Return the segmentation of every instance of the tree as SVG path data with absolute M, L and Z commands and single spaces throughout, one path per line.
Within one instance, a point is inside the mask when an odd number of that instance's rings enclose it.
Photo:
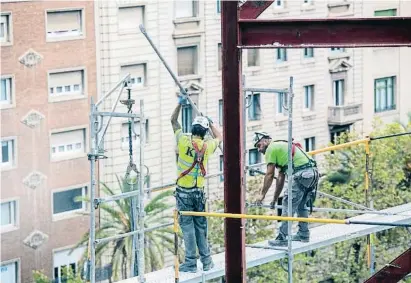
M 66 269 L 67 274 L 61 279 L 65 280 L 61 282 L 72 283 L 83 283 L 83 281 L 81 278 L 79 273 L 75 274 L 71 268 L 67 268 L 69 269 Z M 50 279 L 45 275 L 43 270 L 34 270 L 33 273 L 33 277 L 34 283 L 52 283 L 53 281 L 54 280 Z
M 114 201 L 114 205 L 107 203 L 100 204 L 101 225 L 96 231 L 96 238 L 102 238 L 132 232 L 131 197 Z M 172 227 L 167 227 L 145 232 L 145 272 L 150 272 L 162 268 L 164 264 L 164 249 L 174 253 L 174 233 Z M 113 268 L 113 274 L 114 280 L 118 280 L 121 271 L 121 279 L 127 278 L 132 252 L 132 237 L 130 236 L 110 242 L 99 244 L 96 249 L 96 264 L 101 263 L 101 256 L 110 252 L 110 262 Z M 144 227 L 146 228 L 172 222 L 173 218 L 171 208 L 174 206 L 170 203 L 169 198 L 174 193 L 170 190 L 159 193 L 144 206 L 145 214 Z M 119 188 L 121 193 L 129 192 L 131 189 L 129 184 L 122 179 L 117 178 Z M 106 196 L 112 196 L 117 194 L 103 182 L 102 190 Z M 87 245 L 89 240 L 89 232 L 87 232 L 73 250 L 77 247 Z M 87 259 L 88 249 L 85 250 L 81 264 Z
M 408 172 L 411 171 L 411 135 L 403 136 L 372 141 L 370 161 L 372 194 L 375 209 L 379 210 L 409 202 L 411 198 L 411 192 Z M 355 239 L 338 243 L 332 246 L 295 256 L 293 276 L 294 282 L 322 282 L 322 280 L 336 283 L 343 282 L 362 282 L 369 277 L 366 253 L 367 248 L 365 236 Z M 336 151 L 332 154 L 325 154 L 324 168 L 321 173 L 325 173 L 327 177 L 318 190 L 362 204 L 366 204 L 366 197 L 364 189 L 365 179 L 365 155 L 364 146 L 360 145 Z M 398 227 L 377 233 L 375 242 L 376 270 L 381 268 L 410 246 L 411 238 L 411 233 L 405 228 Z M 287 274 L 280 262 L 276 261 L 246 270 L 249 282 L 287 282 Z M 273 237 L 273 228 L 267 228 L 270 223 L 259 221 L 247 221 L 246 228 L 246 242 L 251 244 L 251 240 L 259 241 Z M 373 126 L 375 130 L 370 134 L 373 137 L 411 131 L 411 123 L 404 125 L 397 123 L 385 125 L 376 119 Z M 220 236 L 223 232 L 223 223 L 221 219 L 210 218 L 210 241 L 213 245 L 213 252 L 222 252 L 224 245 L 224 239 Z M 324 198 L 317 197 L 315 207 L 353 208 L 345 204 Z M 344 219 L 354 215 L 346 213 L 336 213 L 314 212 L 310 217 Z M 263 176 L 249 178 L 247 191 L 250 195 L 261 187 Z M 348 133 L 340 136 L 339 141 L 341 143 L 363 138 L 355 133 Z M 257 214 L 270 213 L 267 210 L 249 209 L 248 214 Z M 214 203 L 212 210 L 222 207 L 222 201 Z

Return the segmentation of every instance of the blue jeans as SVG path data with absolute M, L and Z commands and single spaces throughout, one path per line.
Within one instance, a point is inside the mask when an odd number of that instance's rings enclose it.
M 296 213 L 298 217 L 308 218 L 308 210 L 307 203 L 310 191 L 312 191 L 314 187 L 316 187 L 318 183 L 318 172 L 316 168 L 308 168 L 297 172 L 293 175 L 292 190 L 291 188 L 292 196 L 292 216 Z M 298 222 L 298 234 L 302 237 L 309 238 L 310 234 L 307 222 Z M 288 233 L 288 221 L 282 221 L 281 223 L 279 236 L 285 240 Z M 288 189 L 285 193 L 284 198 L 282 202 L 283 207 L 282 212 L 282 216 L 288 216 Z
M 196 266 L 197 264 L 196 248 L 198 247 L 201 261 L 203 265 L 208 265 L 212 262 L 211 254 L 207 240 L 207 217 L 191 216 L 185 216 L 179 215 L 179 224 L 182 230 L 185 247 L 185 265 L 190 266 Z M 184 189 L 177 187 L 175 193 L 176 203 L 178 211 L 189 211 L 204 212 L 206 200 L 205 195 L 203 190 L 198 188 L 190 189 Z

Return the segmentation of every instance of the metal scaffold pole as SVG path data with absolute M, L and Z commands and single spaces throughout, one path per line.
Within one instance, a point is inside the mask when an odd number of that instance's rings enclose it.
M 139 215 L 138 219 L 139 239 L 139 251 L 138 266 L 139 282 L 145 282 L 144 274 L 145 270 L 145 256 L 144 233 L 144 220 L 145 215 L 144 202 L 144 176 L 143 172 L 144 162 L 144 155 L 145 133 L 145 129 L 146 121 L 144 117 L 144 104 L 143 100 L 140 100 L 140 130 L 139 128 L 140 134 L 140 138 L 139 140 L 140 144 L 139 155 L 139 167 L 140 171 L 139 178 L 139 192 L 140 190 L 139 199 L 139 212 L 138 210 Z
M 288 113 L 288 167 L 287 171 L 288 183 L 287 187 L 288 199 L 288 216 L 293 218 L 292 197 L 293 199 L 292 190 L 292 185 L 293 187 L 292 180 L 293 169 L 292 150 L 292 145 L 293 141 L 292 134 L 292 117 L 293 95 L 293 77 L 290 77 L 290 86 L 288 92 L 288 103 L 287 107 Z M 288 224 L 288 232 L 287 230 L 288 238 L 288 282 L 291 283 L 293 282 L 293 264 L 292 241 L 292 224 L 291 220 Z

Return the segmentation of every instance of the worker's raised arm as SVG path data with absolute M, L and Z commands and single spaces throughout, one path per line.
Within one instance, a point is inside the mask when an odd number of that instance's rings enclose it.
M 174 133 L 175 132 L 180 129 L 181 129 L 181 125 L 180 124 L 178 121 L 178 119 L 182 104 L 181 103 L 180 99 L 179 98 L 179 103 L 174 110 L 171 117 L 171 122 L 173 129 Z
M 223 137 L 220 131 L 215 127 L 213 123 L 210 123 L 210 129 L 213 134 L 213 135 L 219 142 L 220 144 L 223 140 Z

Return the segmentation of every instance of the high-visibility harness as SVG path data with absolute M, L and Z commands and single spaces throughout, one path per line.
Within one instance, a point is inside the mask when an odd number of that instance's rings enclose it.
M 299 143 L 294 142 L 294 139 L 292 139 L 292 158 L 294 158 L 295 152 L 295 148 L 296 146 L 302 150 L 302 145 Z M 273 141 L 276 142 L 280 141 L 288 143 L 288 141 L 284 140 L 277 140 Z
M 195 151 L 194 161 L 193 162 L 191 166 L 186 170 L 181 173 L 177 179 L 177 183 L 178 181 L 178 180 L 186 175 L 198 164 L 201 170 L 201 171 L 203 178 L 206 174 L 206 170 L 203 163 L 204 159 L 204 155 L 206 151 L 207 147 L 207 143 L 204 142 L 201 150 L 198 149 L 198 146 L 196 142 L 192 141 L 192 145 Z

